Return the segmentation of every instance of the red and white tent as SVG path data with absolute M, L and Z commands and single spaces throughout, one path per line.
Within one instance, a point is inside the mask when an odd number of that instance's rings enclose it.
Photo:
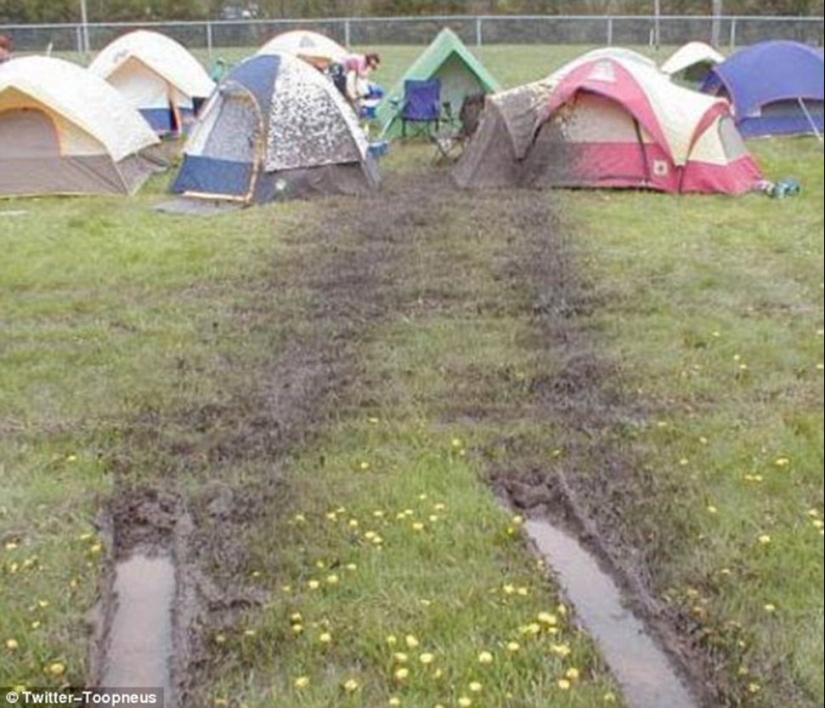
M 687 192 L 739 194 L 750 190 L 763 178 L 760 169 L 748 152 L 736 128 L 727 102 L 705 96 L 673 84 L 656 69 L 615 58 L 605 58 L 588 62 L 576 68 L 562 79 L 551 95 L 544 119 L 558 119 L 567 159 L 571 161 L 570 183 L 586 186 L 646 187 L 667 192 Z
M 453 173 L 458 185 L 465 187 L 541 186 L 615 188 L 644 188 L 673 193 L 688 192 L 738 194 L 751 190 L 763 179 L 760 169 L 748 152 L 732 118 L 729 103 L 675 85 L 653 65 L 619 56 L 596 56 L 584 61 L 579 59 L 544 81 L 490 97 L 480 127 Z

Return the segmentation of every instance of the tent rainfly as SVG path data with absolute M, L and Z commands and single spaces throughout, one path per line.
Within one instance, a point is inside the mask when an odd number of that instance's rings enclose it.
M 768 41 L 741 49 L 711 71 L 702 87 L 702 91 L 731 99 L 738 128 L 745 138 L 784 134 L 814 134 L 821 138 L 825 119 L 825 68 L 822 51 L 797 42 L 787 41 Z
M 321 69 L 332 63 L 342 63 L 350 53 L 345 48 L 326 36 L 318 33 L 306 30 L 293 30 L 278 35 L 271 39 L 259 48 L 257 54 L 273 54 L 282 53 L 296 56 Z
M 693 41 L 684 45 L 674 52 L 661 66 L 661 71 L 670 76 L 672 80 L 692 88 L 697 88 L 701 86 L 714 66 L 724 61 L 725 57 L 711 46 L 703 42 Z
M 401 130 L 400 120 L 396 120 L 404 92 L 404 81 L 409 80 L 425 80 L 437 77 L 441 82 L 441 100 L 443 104 L 449 103 L 454 115 L 457 116 L 464 100 L 468 95 L 480 93 L 487 94 L 498 91 L 502 88 L 483 65 L 464 44 L 455 32 L 445 27 L 429 46 L 408 69 L 402 78 L 386 96 L 378 108 L 376 115 L 384 135 L 398 135 Z
M 26 196 L 52 194 L 116 194 L 133 193 L 158 166 L 157 160 L 147 159 L 147 151 L 159 141 L 141 117 L 118 92 L 102 79 L 72 63 L 55 58 L 32 56 L 12 60 L 0 65 L 0 196 Z
M 364 134 L 351 107 L 327 78 L 302 60 L 287 54 L 256 55 L 237 65 L 220 84 L 206 104 L 185 145 L 183 164 L 172 186 L 172 192 L 186 196 L 257 203 L 316 194 L 356 194 L 370 191 L 378 186 L 378 173 Z
M 212 93 L 215 85 L 201 64 L 180 44 L 167 36 L 152 31 L 136 30 L 121 36 L 105 47 L 90 64 L 89 70 L 106 80 L 122 93 L 133 107 L 139 110 L 151 127 L 160 135 L 182 133 L 192 123 L 200 103 Z
M 736 130 L 726 101 L 705 96 L 673 84 L 661 72 L 636 61 L 602 58 L 579 64 L 555 85 L 548 80 L 489 97 L 482 124 L 453 172 L 455 180 L 461 187 L 550 186 L 645 188 L 661 191 L 739 194 L 755 188 L 763 177 Z

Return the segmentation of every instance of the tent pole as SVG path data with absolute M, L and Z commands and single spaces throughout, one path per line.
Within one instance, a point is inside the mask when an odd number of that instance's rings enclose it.
M 815 134 L 820 143 L 823 143 L 823 136 L 819 131 L 813 118 L 807 108 L 802 98 L 801 97 L 797 99 L 800 106 Z

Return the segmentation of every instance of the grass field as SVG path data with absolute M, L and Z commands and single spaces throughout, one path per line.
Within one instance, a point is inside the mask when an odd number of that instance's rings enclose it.
M 218 602 L 199 619 L 197 685 L 188 687 L 192 706 L 466 706 L 584 708 L 623 703 L 618 689 L 552 581 L 526 549 L 518 518 L 500 508 L 489 488 L 523 489 L 527 496 L 561 473 L 584 490 L 583 508 L 619 549 L 630 549 L 676 628 L 690 639 L 722 705 L 809 708 L 823 704 L 823 154 L 815 140 L 801 139 L 752 143 L 769 178 L 797 177 L 804 187 L 799 197 L 676 197 L 634 192 L 454 192 L 423 146 L 398 147 L 383 164 L 388 178 L 381 197 L 354 203 L 341 199 L 265 206 L 209 219 L 160 215 L 149 208 L 163 199 L 169 176 L 157 176 L 138 197 L 0 201 L 0 611 L 0 685 L 81 685 L 89 674 L 89 612 L 116 551 L 99 521 L 122 498 L 156 492 L 184 503 L 195 524 L 188 561 L 209 574 L 224 599 L 232 593 L 255 601 Z M 505 86 L 539 78 L 566 58 L 560 50 L 488 47 L 482 57 Z M 381 81 L 391 85 L 415 50 L 384 48 Z

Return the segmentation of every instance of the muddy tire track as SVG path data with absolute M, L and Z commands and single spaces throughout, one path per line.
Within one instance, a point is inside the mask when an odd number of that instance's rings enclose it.
M 434 218 L 427 201 L 433 191 L 426 175 L 391 177 L 380 194 L 364 199 L 332 199 L 317 206 L 330 214 L 308 238 L 317 244 L 318 261 L 303 264 L 290 282 L 273 282 L 256 305 L 276 328 L 279 315 L 277 301 L 281 288 L 302 287 L 310 296 L 300 326 L 262 371 L 248 372 L 256 387 L 230 392 L 224 403 L 210 403 L 170 419 L 150 410 L 122 431 L 123 443 L 108 456 L 115 479 L 115 492 L 98 521 L 108 550 L 95 635 L 91 649 L 89 685 L 101 685 L 112 659 L 106 655 L 118 601 L 114 590 L 118 563 L 134 555 L 170 557 L 174 563 L 176 590 L 171 614 L 172 648 L 167 708 L 207 704 L 208 678 L 223 660 L 207 639 L 218 629 L 232 626 L 242 610 L 262 604 L 267 598 L 248 581 L 250 567 L 244 537 L 254 525 L 288 507 L 290 492 L 281 475 L 282 468 L 305 447 L 329 417 L 345 415 L 370 404 L 368 378 L 358 355 L 374 328 L 403 305 L 391 271 L 419 226 Z M 155 447 L 169 466 L 147 483 L 135 469 L 140 465 L 131 452 Z

